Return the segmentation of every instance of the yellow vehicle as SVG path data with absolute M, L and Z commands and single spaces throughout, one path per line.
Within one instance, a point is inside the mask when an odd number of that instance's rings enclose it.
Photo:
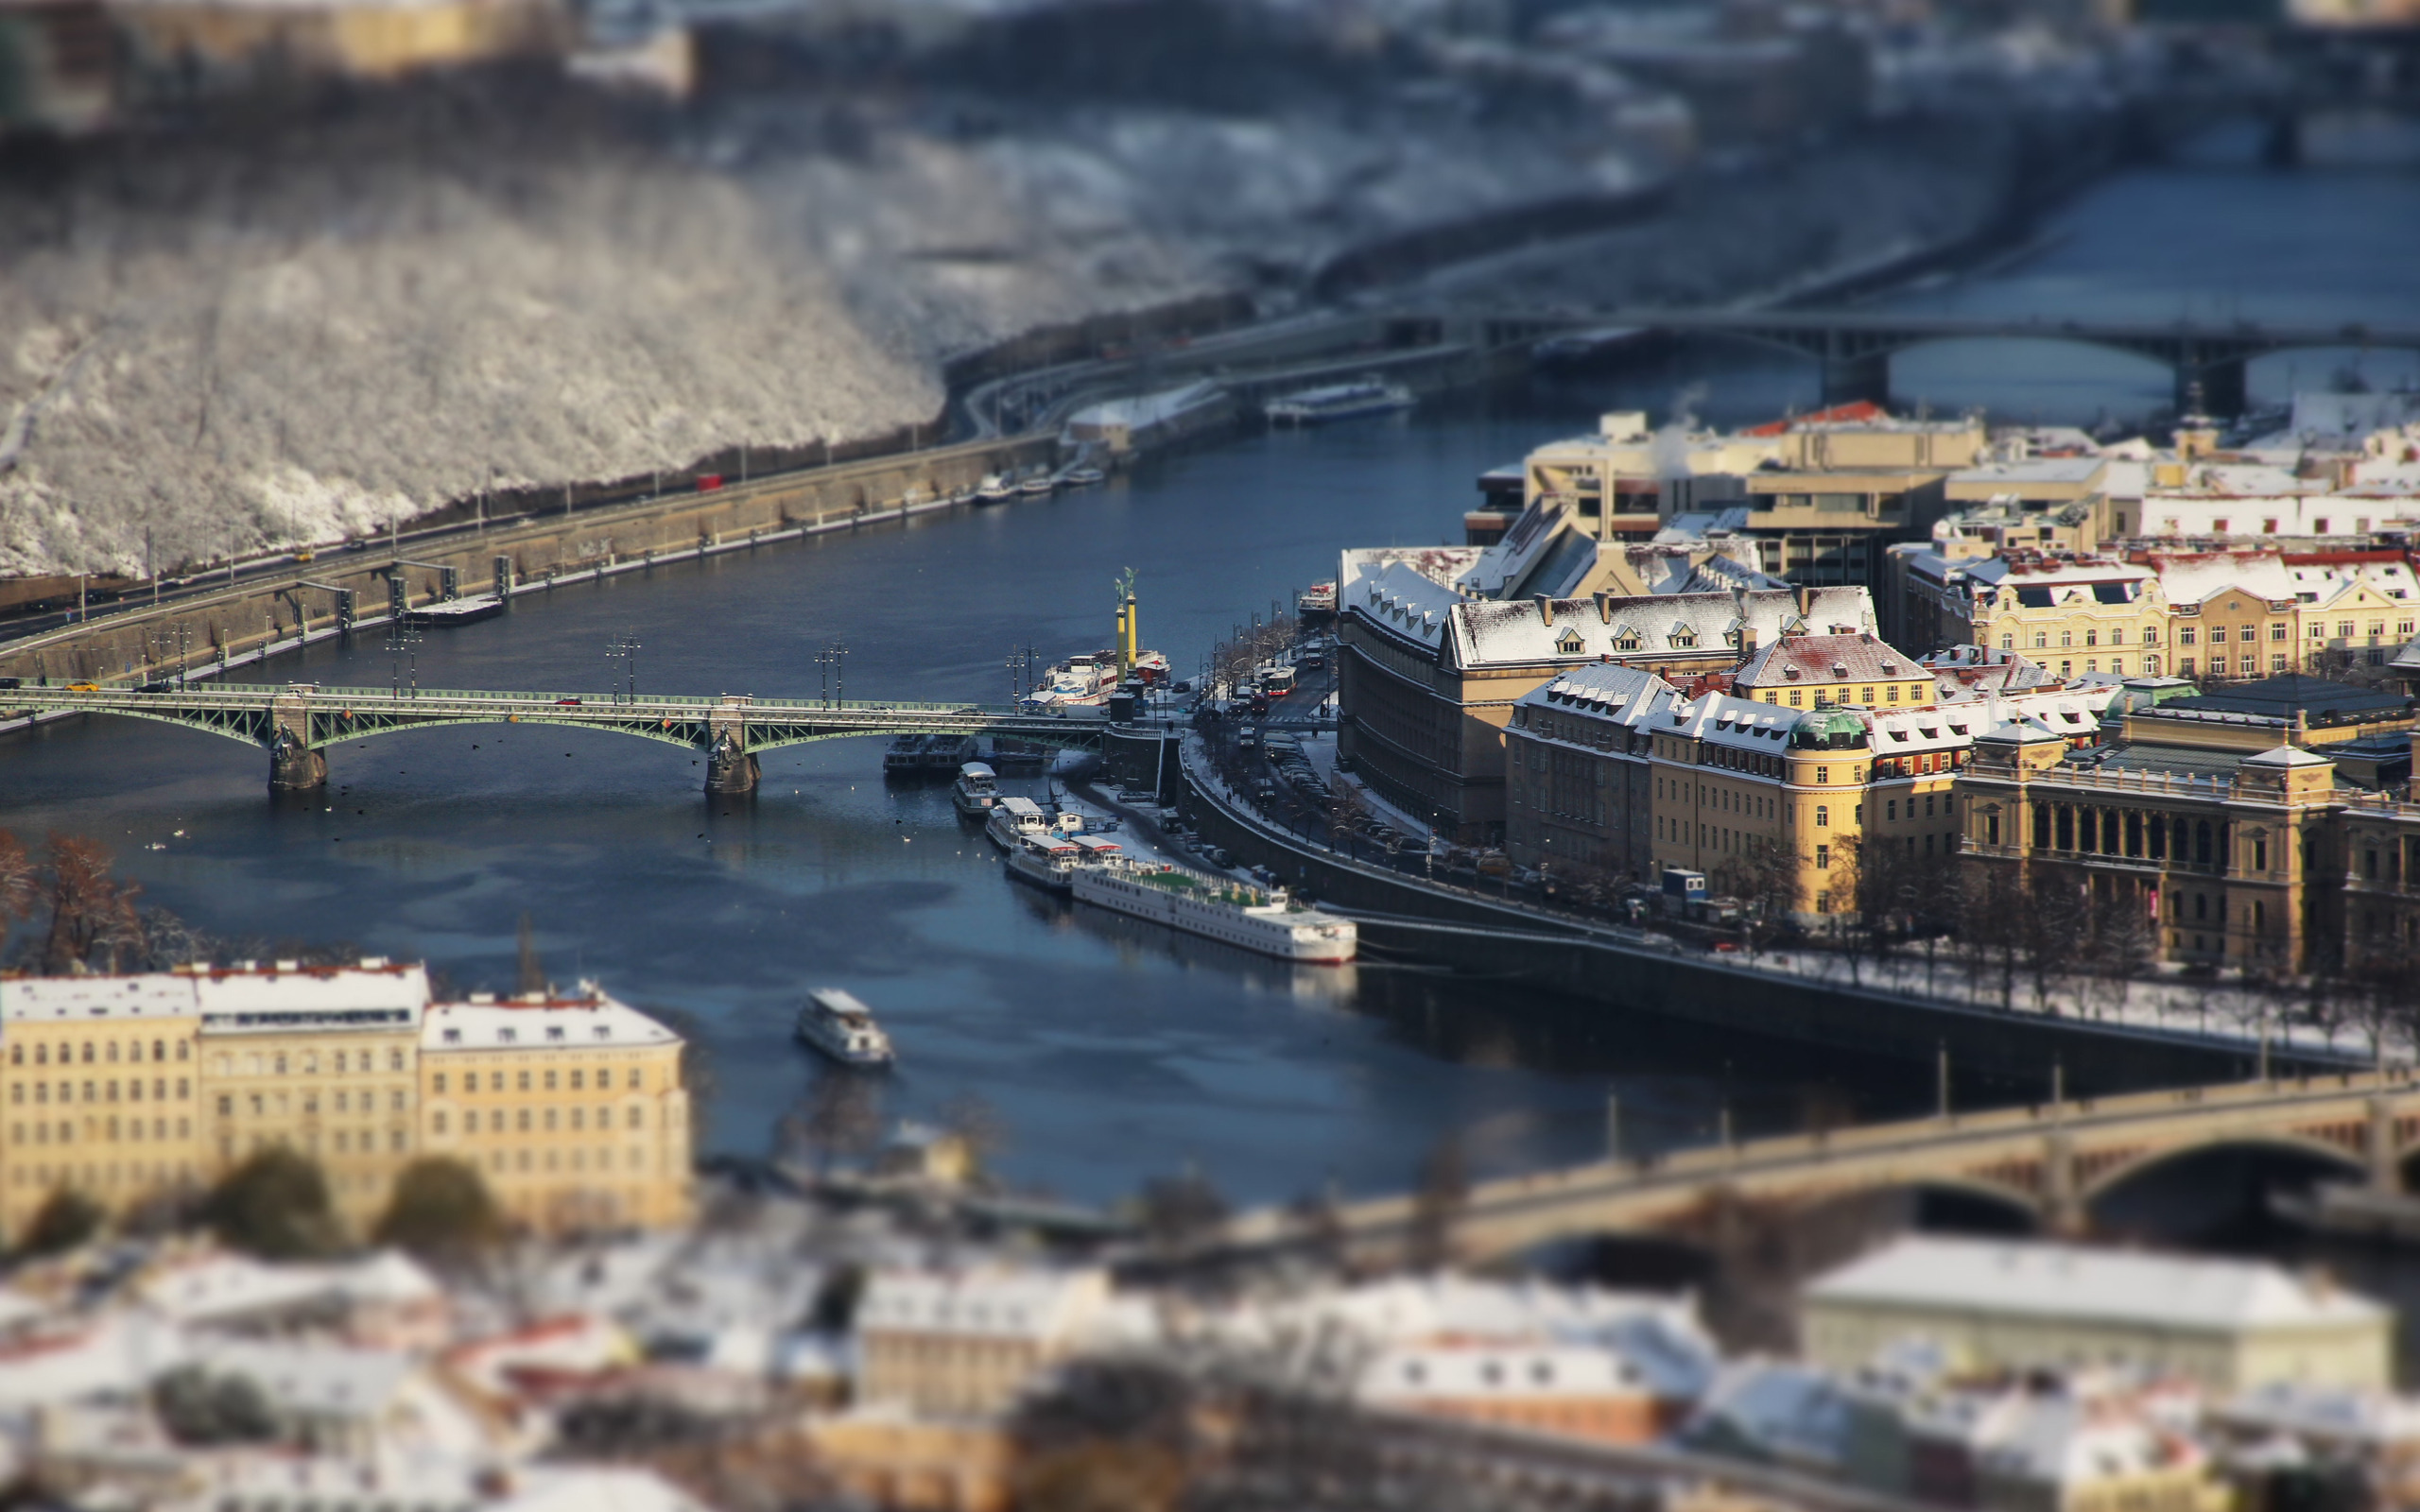
M 101 691 L 96 683 L 86 681 L 68 684 L 67 691 L 82 693 L 96 693 Z

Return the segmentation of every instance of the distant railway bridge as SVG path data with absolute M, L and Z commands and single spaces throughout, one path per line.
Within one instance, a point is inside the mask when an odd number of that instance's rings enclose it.
M 1668 335 L 1726 337 L 1802 353 L 1821 364 L 1825 404 L 1867 400 L 1882 404 L 1891 398 L 1891 359 L 1896 352 L 1941 341 L 1990 339 L 2047 340 L 2091 345 L 2142 356 L 2170 369 L 2178 414 L 2197 401 L 2206 412 L 2222 417 L 2240 415 L 2246 406 L 2246 364 L 2256 358 L 2291 351 L 2334 348 L 2420 350 L 2420 326 L 2375 326 L 2363 323 L 2307 324 L 2241 320 L 2217 324 L 2012 318 L 1858 310 L 1638 310 L 1585 316 L 1499 312 L 1488 318 L 1488 335 L 1498 343 L 1540 341 L 1590 329 L 1628 329 Z
M 121 716 L 180 725 L 252 746 L 269 754 L 271 789 L 312 790 L 327 782 L 326 747 L 367 737 L 445 725 L 512 724 L 564 726 L 634 736 L 700 751 L 705 761 L 708 792 L 744 794 L 756 786 L 759 752 L 806 742 L 876 734 L 951 734 L 1005 736 L 1053 747 L 1099 747 L 1102 722 L 1027 713 L 1009 706 L 826 699 L 781 701 L 728 694 L 710 696 L 327 687 L 313 684 L 254 685 L 212 683 L 178 688 L 24 687 L 0 692 L 0 716 L 17 718 L 61 711 Z
M 2248 1144 L 2301 1152 L 2383 1191 L 2400 1189 L 2403 1162 L 2420 1149 L 2420 1081 L 2410 1067 L 2351 1074 L 2174 1090 L 1904 1122 L 1693 1149 L 1657 1160 L 1616 1160 L 1477 1184 L 1458 1198 L 1393 1196 L 1319 1211 L 1264 1210 L 1239 1214 L 1198 1251 L 1203 1261 L 1242 1260 L 1319 1246 L 1382 1263 L 1415 1255 L 1443 1233 L 1461 1258 L 1480 1262 L 1563 1239 L 1662 1228 L 1687 1221 L 1718 1195 L 1772 1209 L 1810 1208 L 1856 1193 L 1890 1189 L 1950 1189 L 1989 1198 L 2032 1215 L 2048 1229 L 2083 1228 L 2090 1203 L 2119 1183 L 2174 1158 L 2215 1147 Z

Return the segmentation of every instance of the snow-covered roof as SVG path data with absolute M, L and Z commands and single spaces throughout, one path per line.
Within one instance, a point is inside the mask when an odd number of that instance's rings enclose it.
M 280 962 L 248 969 L 197 971 L 188 974 L 201 1017 L 202 1033 L 291 1032 L 296 1029 L 389 1029 L 416 1024 L 430 997 L 426 971 L 420 964 L 369 964 L 345 968 L 300 966 Z
M 680 1037 L 663 1023 L 589 986 L 586 995 L 562 1000 L 537 993 L 498 1003 L 449 1003 L 431 1005 L 421 1030 L 424 1053 L 557 1049 L 599 1050 L 660 1046 L 680 1042 Z
M 1680 703 L 1680 695 L 1669 683 L 1647 670 L 1617 663 L 1594 663 L 1562 672 L 1523 696 L 1517 704 L 1547 710 L 1563 709 L 1636 728 L 1668 713 Z
M 126 976 L 39 977 L 0 979 L 0 1033 L 8 1023 L 70 1021 L 161 1019 L 195 1016 L 199 1011 L 191 978 L 164 973 Z
M 187 1350 L 182 1332 L 164 1321 L 137 1312 L 123 1312 L 72 1332 L 33 1337 L 0 1349 L 0 1411 L 140 1393 L 154 1378 L 185 1361 Z
M 2108 464 L 2099 456 L 2039 457 L 2014 461 L 1986 463 L 1949 473 L 1946 484 L 1997 488 L 2039 484 L 2061 486 L 2089 486 Z
M 1446 1339 L 1392 1345 L 1379 1352 L 1361 1372 L 1357 1394 L 1368 1401 L 1392 1405 L 1439 1399 L 1457 1400 L 1562 1399 L 1622 1397 L 1688 1400 L 1702 1386 L 1706 1370 L 1669 1371 L 1661 1358 L 1639 1359 L 1616 1343 L 1505 1342 Z
M 860 1332 L 940 1333 L 1046 1341 L 1065 1337 L 1108 1298 L 1107 1274 L 1098 1269 L 1050 1270 L 1035 1267 L 983 1267 L 958 1271 L 877 1271 L 870 1280 L 855 1319 Z
M 183 1324 L 203 1324 L 314 1305 L 372 1303 L 401 1304 L 437 1299 L 443 1292 L 424 1269 L 399 1252 L 387 1250 L 354 1263 L 271 1264 L 232 1252 L 216 1251 L 170 1260 L 140 1278 L 135 1288 L 144 1302 L 163 1315 Z
M 2306 1283 L 2273 1264 L 2231 1260 L 2145 1254 L 2046 1243 L 1908 1237 L 1814 1281 L 1804 1294 L 1810 1304 L 1842 1303 L 2011 1316 L 2102 1319 L 2133 1327 L 2216 1332 L 2278 1327 L 2342 1326 L 2384 1327 L 2392 1315 L 2379 1304 L 2338 1288 Z
M 2280 556 L 2273 552 L 2158 555 L 2151 558 L 2171 604 L 2199 604 L 2221 593 L 2235 590 L 2266 601 L 2295 600 L 2296 587 Z
M 1741 685 L 1762 688 L 1785 685 L 1825 686 L 1837 683 L 1913 679 L 1928 676 L 1929 668 L 1870 633 L 1809 635 L 1784 638 L 1760 647 L 1738 671 L 1736 680 Z
M 1835 1464 L 1844 1456 L 1853 1422 L 1851 1404 L 1833 1378 L 1813 1366 L 1751 1358 L 1724 1366 L 1707 1389 L 1684 1436 L 1702 1440 L 1716 1424 L 1788 1463 Z
M 1678 656 L 1702 658 L 1737 645 L 1743 631 L 1760 644 L 1779 640 L 1787 630 L 1871 632 L 1875 627 L 1871 598 L 1863 586 L 1792 591 L 1649 595 L 1549 601 L 1551 610 L 1534 600 L 1476 602 L 1460 605 L 1450 614 L 1455 664 L 1465 669 L 1490 665 L 1573 662 L 1604 659 L 1651 661 Z

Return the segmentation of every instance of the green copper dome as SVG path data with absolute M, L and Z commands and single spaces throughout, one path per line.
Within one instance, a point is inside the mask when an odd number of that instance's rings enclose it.
M 1868 729 L 1864 718 L 1857 713 L 1845 709 L 1816 710 L 1802 716 L 1792 727 L 1789 743 L 1792 749 L 1865 749 L 1869 745 Z

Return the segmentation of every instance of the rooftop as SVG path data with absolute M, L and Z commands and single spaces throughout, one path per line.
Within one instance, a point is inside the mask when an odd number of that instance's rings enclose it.
M 2199 1332 L 2313 1326 L 2383 1326 L 2392 1315 L 2381 1304 L 2333 1286 L 2306 1281 L 2265 1263 L 2127 1252 L 2048 1243 L 1908 1237 L 1816 1280 L 1806 1291 L 1810 1303 L 1845 1303 L 2042 1318 L 2103 1320 L 2137 1329 L 2165 1328 Z
M 2388 718 L 2408 711 L 2409 701 L 2400 695 L 2377 689 L 2369 689 L 2299 674 L 2287 674 L 2243 683 L 2222 685 L 2218 690 L 2168 700 L 2159 706 L 2164 710 L 2243 713 L 2290 720 L 2298 713 L 2320 717 L 2366 714 Z
M 507 1001 L 436 1005 L 429 1008 L 421 1031 L 424 1053 L 542 1049 L 625 1049 L 679 1043 L 681 1037 L 657 1021 L 585 984 L 585 994 L 562 1000 L 537 993 Z

